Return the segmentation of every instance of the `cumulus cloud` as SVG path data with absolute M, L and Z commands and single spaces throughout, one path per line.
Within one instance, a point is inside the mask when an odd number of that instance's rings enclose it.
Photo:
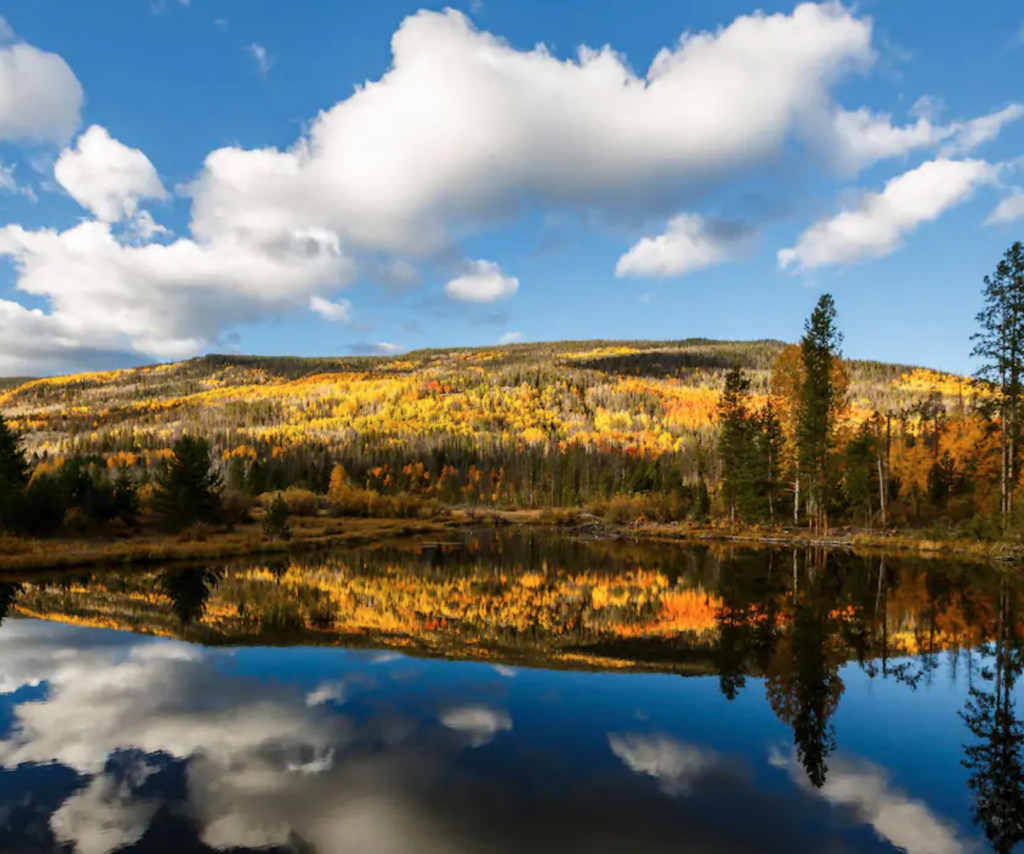
M 498 733 L 511 730 L 513 726 L 512 719 L 505 713 L 486 706 L 466 706 L 449 709 L 440 716 L 441 724 L 449 729 L 455 730 L 468 736 L 472 747 L 479 747 L 490 743 Z
M 334 322 L 346 324 L 351 322 L 352 316 L 352 303 L 347 300 L 331 301 L 319 296 L 312 296 L 310 303 L 310 309 L 325 319 Z
M 801 235 L 795 247 L 780 250 L 777 255 L 780 268 L 795 267 L 806 270 L 879 258 L 890 254 L 900 246 L 905 235 L 912 232 L 921 224 L 935 220 L 945 211 L 968 200 L 981 185 L 996 183 L 997 169 L 982 160 L 952 160 L 941 158 L 926 163 L 889 181 L 881 192 L 868 194 L 855 206 L 829 219 L 818 222 Z
M 1015 221 L 1024 217 L 1024 191 L 1018 190 L 1001 200 L 986 220 L 987 225 L 1003 224 Z
M 136 214 L 138 202 L 143 199 L 166 199 L 167 194 L 154 166 L 143 152 L 129 147 L 112 138 L 105 128 L 95 124 L 79 137 L 74 147 L 64 149 L 54 167 L 54 175 L 59 184 L 81 205 L 103 222 L 114 223 Z
M 511 297 L 519 290 L 519 278 L 504 275 L 497 263 L 482 260 L 469 262 L 468 271 L 458 277 L 447 282 L 444 289 L 445 294 L 449 299 L 459 302 L 482 303 L 490 303 Z
M 830 124 L 822 125 L 820 143 L 826 146 L 830 156 L 843 172 L 853 173 L 880 160 L 902 157 L 918 150 L 939 148 L 943 157 L 966 155 L 998 136 L 1004 126 L 1024 116 L 1024 105 L 1013 104 L 1001 110 L 974 119 L 942 125 L 935 122 L 941 105 L 935 99 L 923 98 L 918 100 L 911 112 L 918 117 L 914 124 L 895 126 L 890 115 L 863 108 L 853 111 L 837 109 Z
M 85 788 L 72 794 L 50 818 L 50 826 L 57 841 L 63 844 L 72 845 L 76 854 L 109 854 L 138 842 L 145 833 L 159 805 L 152 800 L 135 798 L 127 781 L 119 780 L 107 774 L 102 774 L 89 782 Z
M 350 281 L 365 258 L 383 259 L 362 269 L 383 284 L 411 285 L 419 280 L 413 263 L 460 256 L 462 239 L 531 207 L 605 217 L 666 217 L 787 156 L 793 146 L 837 139 L 835 158 L 860 164 L 932 144 L 976 146 L 1017 115 L 1015 106 L 959 128 L 922 117 L 910 128 L 893 128 L 889 119 L 864 111 L 844 112 L 831 93 L 843 76 L 874 63 L 871 21 L 836 3 L 800 3 L 790 14 L 747 14 L 714 32 L 688 33 L 659 52 L 645 72 L 637 73 L 610 47 L 581 47 L 573 59 L 560 59 L 544 46 L 520 51 L 455 10 L 417 12 L 404 20 L 392 37 L 389 71 L 318 115 L 294 145 L 286 149 L 226 147 L 210 152 L 185 191 L 191 199 L 190 233 L 173 241 L 138 204 L 166 193 L 146 155 L 91 129 L 62 159 L 62 183 L 96 218 L 66 231 L 0 229 L 0 254 L 14 258 L 20 290 L 44 301 L 45 312 L 26 319 L 35 327 L 34 359 L 47 366 L 76 353 L 125 353 L 157 359 L 192 355 L 216 345 L 231 326 L 327 304 L 327 295 Z M 19 43 L 0 49 L 0 137 L 69 138 L 77 125 L 82 88 L 60 58 Z M 709 230 L 677 233 L 670 229 L 636 244 L 619 265 L 660 275 L 730 255 L 735 246 Z M 512 296 L 519 283 L 491 261 L 475 261 L 443 289 L 449 300 L 483 304 Z M 19 308 L 5 307 L 0 319 L 0 366 L 27 358 L 9 342 L 23 336 L 8 324 Z M 273 61 L 264 46 L 247 48 L 264 71 Z M 121 234 L 106 227 L 129 218 Z M 88 154 L 91 140 L 104 156 Z
M 114 234 L 109 223 L 88 221 L 62 232 L 48 230 L 29 232 L 18 226 L 0 227 L 0 256 L 10 256 L 16 264 L 19 290 L 47 299 L 51 310 L 45 314 L 20 308 L 16 303 L 0 304 L 0 359 L 22 353 L 9 345 L 13 337 L 21 337 L 15 321 L 26 320 L 42 335 L 35 347 L 54 354 L 79 348 L 114 351 L 131 350 L 164 359 L 188 356 L 218 340 L 226 323 L 260 319 L 266 315 L 307 305 L 317 291 L 346 282 L 355 272 L 334 235 L 312 231 L 278 235 L 273 239 L 241 239 L 237 234 L 201 243 L 186 238 L 163 244 L 130 245 Z
M 25 140 L 62 143 L 70 138 L 78 126 L 84 96 L 81 84 L 67 63 L 59 56 L 17 40 L 8 23 L 0 16 L 0 140 Z
M 515 343 L 522 341 L 522 333 L 517 331 L 509 331 L 501 335 L 498 341 L 498 345 L 505 345 Z
M 924 802 L 911 798 L 892 785 L 887 770 L 861 759 L 839 757 L 831 762 L 828 778 L 820 790 L 812 787 L 795 756 L 786 756 L 774 750 L 770 756 L 771 765 L 786 770 L 802 789 L 836 806 L 852 809 L 864 823 L 869 824 L 881 838 L 908 854 L 965 854 L 969 849 L 954 827 L 933 814 Z
M 849 66 L 871 62 L 871 26 L 837 4 L 804 4 L 789 15 L 745 15 L 717 33 L 686 34 L 674 48 L 661 50 L 644 77 L 637 77 L 614 50 L 581 48 L 577 60 L 561 61 L 543 47 L 520 52 L 489 33 L 477 31 L 466 16 L 454 10 L 415 13 L 404 21 L 392 39 L 392 70 L 319 116 L 307 135 L 291 151 L 222 149 L 210 155 L 195 187 L 194 228 L 202 235 L 273 221 L 303 228 L 317 223 L 362 246 L 394 251 L 430 251 L 451 240 L 449 220 L 480 222 L 508 216 L 524 199 L 613 210 L 625 205 L 649 205 L 652 196 L 671 188 L 674 194 L 701 191 L 734 178 L 736 171 L 781 154 L 788 134 L 798 128 L 798 119 L 823 119 L 831 85 Z
M 620 277 L 671 277 L 689 274 L 734 258 L 748 241 L 749 230 L 729 224 L 715 224 L 695 214 L 682 214 L 670 220 L 664 233 L 656 237 L 644 237 L 619 259 L 615 274 Z
M 691 794 L 697 782 L 722 766 L 724 759 L 715 752 L 696 746 L 687 744 L 663 735 L 611 734 L 608 739 L 612 752 L 628 767 L 637 774 L 643 774 L 657 779 L 662 790 L 668 795 L 686 795 Z

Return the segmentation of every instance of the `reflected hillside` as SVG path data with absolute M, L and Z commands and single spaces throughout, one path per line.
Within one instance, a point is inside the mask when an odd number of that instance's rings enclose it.
M 822 675 L 848 660 L 913 683 L 928 678 L 937 656 L 971 649 L 994 638 L 999 585 L 1016 602 L 1022 587 L 991 569 L 859 558 L 820 552 L 742 551 L 580 541 L 549 537 L 489 534 L 461 543 L 425 545 L 415 550 L 376 548 L 285 562 L 99 573 L 22 581 L 0 593 L 0 606 L 13 615 L 180 638 L 215 645 L 338 645 L 400 649 L 407 654 L 585 669 L 620 669 L 719 674 L 724 694 L 736 697 L 748 675 L 766 676 L 781 708 L 788 690 L 777 675 L 810 668 Z

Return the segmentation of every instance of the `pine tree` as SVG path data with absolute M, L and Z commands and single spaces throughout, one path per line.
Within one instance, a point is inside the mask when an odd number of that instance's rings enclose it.
M 158 491 L 156 500 L 158 514 L 167 527 L 179 530 L 200 522 L 216 522 L 219 517 L 219 497 L 221 489 L 221 478 L 212 468 L 208 443 L 205 439 L 186 435 L 179 438 L 173 446 L 174 456 L 157 478 Z
M 737 514 L 750 516 L 756 503 L 758 478 L 755 424 L 749 410 L 751 381 L 741 368 L 735 367 L 726 374 L 724 390 L 719 403 L 719 418 L 720 428 L 718 451 L 722 469 L 721 480 L 723 497 L 732 521 Z
M 766 500 L 769 519 L 774 523 L 781 502 L 783 486 L 783 463 L 785 451 L 785 438 L 781 422 L 770 397 L 758 417 L 758 434 L 757 438 L 759 457 L 760 475 L 759 492 Z
M 839 352 L 842 336 L 836 325 L 836 308 L 831 294 L 823 294 L 805 325 L 805 331 L 801 342 L 804 376 L 798 430 L 798 457 L 801 480 L 807 484 L 807 497 L 812 508 L 815 527 L 820 531 L 827 531 L 827 507 L 830 496 L 830 466 L 836 422 L 842 403 L 842 391 L 836 382 L 834 367 L 841 357 Z
M 278 493 L 275 497 L 266 511 L 263 522 L 263 529 L 264 535 L 271 539 L 281 539 L 286 540 L 291 537 L 291 528 L 289 507 L 282 494 Z
M 981 329 L 971 337 L 975 343 L 971 355 L 983 361 L 975 375 L 976 382 L 987 394 L 979 402 L 983 411 L 998 418 L 1001 456 L 1000 475 L 1001 512 L 1004 524 L 1009 520 L 1013 504 L 1013 492 L 1016 482 L 1016 460 L 1019 443 L 1021 398 L 1024 393 L 1024 245 L 1016 241 L 1006 252 L 992 276 L 985 276 L 983 289 L 984 307 L 975 317 Z
M 16 491 L 27 485 L 29 478 L 29 466 L 20 440 L 0 413 L 0 494 L 6 491 Z

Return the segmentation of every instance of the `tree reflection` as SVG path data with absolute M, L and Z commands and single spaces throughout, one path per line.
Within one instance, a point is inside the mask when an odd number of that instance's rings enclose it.
M 973 814 L 975 823 L 980 826 L 997 854 L 1009 854 L 1024 837 L 1024 727 L 1017 716 L 1014 689 L 1024 669 L 1024 645 L 1021 640 L 1018 622 L 1019 610 L 1004 577 L 1000 583 L 995 615 L 994 640 L 984 646 L 982 650 L 994 660 L 980 671 L 981 685 L 972 685 L 965 708 L 960 714 L 976 740 L 974 744 L 965 746 L 964 766 L 971 772 L 968 784 L 974 794 Z
M 3 624 L 15 599 L 23 589 L 22 583 L 0 583 L 0 627 Z
M 159 574 L 158 584 L 163 593 L 171 599 L 172 609 L 184 629 L 201 620 L 211 596 L 223 576 L 223 571 L 210 568 L 185 568 L 164 570 Z
M 828 759 L 835 749 L 835 735 L 832 721 L 844 688 L 838 669 L 843 657 L 838 644 L 838 622 L 835 596 L 832 585 L 837 568 L 822 555 L 813 555 L 804 560 L 805 572 L 801 573 L 796 562 L 793 571 L 794 588 L 788 600 L 787 627 L 775 649 L 766 686 L 769 701 L 778 718 L 793 729 L 795 752 L 811 784 L 818 788 L 824 785 L 828 770 Z

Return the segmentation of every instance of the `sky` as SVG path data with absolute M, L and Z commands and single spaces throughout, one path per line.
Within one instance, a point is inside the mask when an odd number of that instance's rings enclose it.
M 835 295 L 846 355 L 966 372 L 984 277 L 1024 229 L 1024 8 L 1012 3 L 917 0 L 756 5 L 732 0 L 469 0 L 454 6 L 336 0 L 107 0 L 100 6 L 75 0 L 0 0 L 0 375 L 44 375 L 175 360 L 210 352 L 333 356 L 564 339 L 797 339 L 820 293 Z

